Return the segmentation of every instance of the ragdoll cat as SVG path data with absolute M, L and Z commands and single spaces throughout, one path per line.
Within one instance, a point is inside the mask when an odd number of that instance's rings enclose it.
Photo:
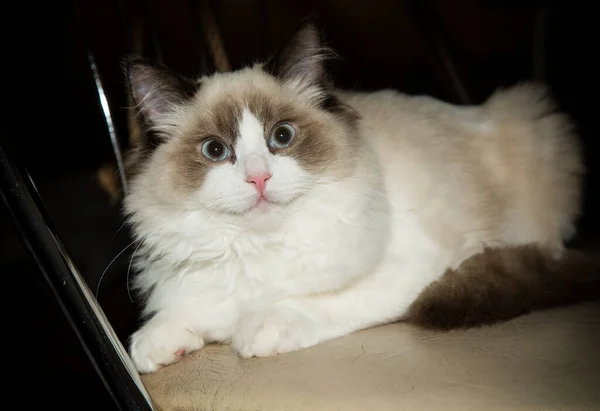
M 522 85 L 498 92 L 480 106 L 458 107 L 426 97 L 411 97 L 389 90 L 371 93 L 340 92 L 332 88 L 323 66 L 327 53 L 315 27 L 303 25 L 280 52 L 266 63 L 190 81 L 142 60 L 130 60 L 127 69 L 130 90 L 149 133 L 148 143 L 133 153 L 133 168 L 125 209 L 137 240 L 135 288 L 145 296 L 145 324 L 131 337 L 130 354 L 140 373 L 152 372 L 211 342 L 228 342 L 241 357 L 269 356 L 301 349 L 377 324 L 406 320 L 437 328 L 482 324 L 507 319 L 532 309 L 572 300 L 585 279 L 562 242 L 574 233 L 574 222 L 579 213 L 583 167 L 578 144 L 567 116 L 557 112 L 541 86 Z

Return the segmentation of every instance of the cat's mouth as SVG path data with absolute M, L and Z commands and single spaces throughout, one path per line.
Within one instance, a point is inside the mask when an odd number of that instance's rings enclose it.
M 275 204 L 270 198 L 263 193 L 263 194 L 259 195 L 253 207 L 253 209 L 262 210 L 266 210 L 271 206 Z
M 275 193 L 257 193 L 252 200 L 247 203 L 247 207 L 243 213 L 252 213 L 257 212 L 261 214 L 269 212 L 274 210 L 278 210 L 284 208 L 296 200 L 297 200 L 298 196 L 295 196 L 291 198 L 281 197 Z
M 284 200 L 283 202 L 275 197 L 271 195 L 264 193 L 261 194 L 257 195 L 254 204 L 250 208 L 250 212 L 255 210 L 261 212 L 266 212 L 273 209 L 273 208 L 277 208 L 283 206 L 287 204 Z

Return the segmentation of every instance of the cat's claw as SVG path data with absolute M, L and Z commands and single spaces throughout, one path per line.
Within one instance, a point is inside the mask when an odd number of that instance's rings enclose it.
M 310 318 L 295 310 L 284 306 L 273 306 L 265 310 L 254 312 L 242 318 L 240 325 L 232 339 L 232 345 L 235 351 L 243 358 L 260 357 L 267 357 L 294 351 L 314 345 L 319 342 L 317 330 L 317 326 Z
M 203 339 L 194 332 L 184 326 L 175 322 L 169 322 L 165 321 L 159 322 L 151 320 L 147 324 L 134 334 L 131 339 L 130 350 L 130 356 L 137 370 L 142 374 L 155 372 L 161 367 L 181 360 L 185 354 L 201 349 L 204 345 Z

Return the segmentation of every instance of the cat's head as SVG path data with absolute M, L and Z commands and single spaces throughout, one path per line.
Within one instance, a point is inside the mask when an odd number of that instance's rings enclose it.
M 356 114 L 333 95 L 324 65 L 328 53 L 321 43 L 317 29 L 312 24 L 304 24 L 281 50 L 266 63 L 227 73 L 218 73 L 192 81 L 183 78 L 166 69 L 142 60 L 131 60 L 127 65 L 127 74 L 131 96 L 148 131 L 155 137 L 146 141 L 134 157 L 138 172 L 132 176 L 130 196 L 143 197 L 145 203 L 176 204 L 186 210 L 201 209 L 212 210 L 220 214 L 246 215 L 252 213 L 263 213 L 287 206 L 311 191 L 318 182 L 341 178 L 353 169 L 353 154 L 358 145 L 355 130 Z

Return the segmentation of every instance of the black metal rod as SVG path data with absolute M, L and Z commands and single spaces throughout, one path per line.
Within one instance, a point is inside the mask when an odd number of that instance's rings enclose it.
M 92 52 L 88 49 L 87 54 L 89 66 L 93 76 L 99 101 L 105 121 L 113 150 L 114 153 L 122 189 L 125 196 L 128 192 L 128 188 L 124 163 L 120 145 L 113 119 L 110 107 L 96 62 L 95 58 Z
M 99 102 L 105 122 L 115 158 L 123 195 L 127 194 L 128 188 L 122 151 L 116 127 L 113 120 L 113 116 L 98 67 L 91 46 L 90 36 L 85 26 L 76 0 L 73 3 L 77 18 L 77 28 L 83 40 L 86 51 L 89 66 L 94 82 Z
M 20 232 L 21 236 L 47 281 L 66 318 L 75 332 L 87 355 L 120 410 L 152 410 L 151 400 L 143 385 L 141 380 L 124 348 L 120 342 L 86 283 L 74 265 L 47 215 L 35 186 L 28 173 L 6 149 L 0 146 L 0 195 L 6 204 Z

